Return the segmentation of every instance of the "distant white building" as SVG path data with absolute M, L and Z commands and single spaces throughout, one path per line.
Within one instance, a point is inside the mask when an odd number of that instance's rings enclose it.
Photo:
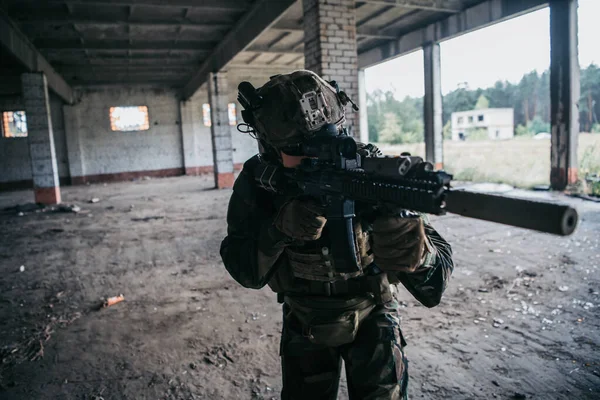
M 514 110 L 511 108 L 490 108 L 451 113 L 452 140 L 463 140 L 468 139 L 469 130 L 482 129 L 486 129 L 490 139 L 509 139 L 514 137 Z

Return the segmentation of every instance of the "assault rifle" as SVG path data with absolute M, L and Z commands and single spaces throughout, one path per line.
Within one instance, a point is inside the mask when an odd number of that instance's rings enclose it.
M 575 209 L 567 205 L 451 189 L 452 176 L 444 171 L 434 171 L 432 165 L 419 157 L 407 155 L 396 157 L 362 157 L 357 151 L 357 144 L 351 136 L 337 135 L 337 127 L 321 130 L 310 140 L 302 145 L 303 153 L 311 158 L 304 159 L 298 168 L 290 169 L 263 162 L 255 168 L 255 177 L 258 184 L 268 191 L 291 196 L 307 195 L 322 199 L 326 205 L 326 217 L 331 239 L 331 255 L 338 271 L 354 271 L 358 269 L 353 224 L 355 213 L 355 201 L 371 204 L 387 204 L 423 213 L 442 215 L 448 212 L 468 217 L 559 235 L 570 235 L 577 225 L 578 215 Z
M 255 168 L 255 181 L 267 191 L 288 196 L 308 195 L 320 199 L 326 206 L 326 217 L 331 240 L 331 255 L 337 271 L 350 272 L 359 270 L 353 225 L 356 201 L 374 205 L 390 205 L 400 208 L 428 214 L 442 215 L 448 212 L 468 217 L 559 235 L 569 235 L 575 230 L 578 220 L 578 215 L 575 209 L 567 205 L 451 189 L 452 175 L 441 170 L 435 171 L 432 165 L 421 158 L 406 154 L 396 157 L 365 157 L 360 154 L 357 144 L 353 138 L 344 133 L 340 134 L 335 124 L 327 124 L 292 151 L 307 156 L 299 167 L 291 169 L 262 161 Z M 240 100 L 247 110 L 252 106 L 248 98 L 252 92 L 245 97 L 240 89 Z M 371 145 L 367 145 L 366 152 L 374 149 Z

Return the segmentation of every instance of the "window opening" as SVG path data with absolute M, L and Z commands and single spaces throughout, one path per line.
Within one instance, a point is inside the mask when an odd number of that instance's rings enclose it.
M 27 137 L 28 133 L 26 117 L 25 111 L 6 111 L 2 113 L 2 136 L 5 138 L 10 138 Z
M 229 103 L 228 106 L 228 113 L 229 125 L 231 126 L 235 126 L 237 125 L 237 121 L 236 104 L 234 103 Z
M 143 131 L 149 129 L 148 106 L 129 106 L 125 107 L 110 107 L 110 113 L 111 131 Z
M 209 127 L 212 125 L 211 120 L 211 111 L 210 104 L 206 103 L 202 104 L 203 120 L 204 126 Z

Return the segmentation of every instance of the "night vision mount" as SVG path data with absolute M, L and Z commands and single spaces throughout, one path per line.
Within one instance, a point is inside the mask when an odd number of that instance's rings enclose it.
M 262 97 L 258 93 L 254 86 L 250 82 L 244 81 L 238 85 L 238 102 L 245 108 L 241 112 L 242 117 L 245 123 L 254 127 L 255 123 L 253 112 L 258 109 L 262 106 Z

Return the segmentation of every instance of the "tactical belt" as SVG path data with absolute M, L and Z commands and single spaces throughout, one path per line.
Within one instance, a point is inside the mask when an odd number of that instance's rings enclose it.
M 383 304 L 389 302 L 392 298 L 389 281 L 386 273 L 382 273 L 375 275 L 366 275 L 345 280 L 340 280 L 328 282 L 307 280 L 296 277 L 294 288 L 299 290 L 302 293 L 319 296 L 331 297 L 336 296 L 361 296 L 369 293 L 373 295 L 378 304 Z

